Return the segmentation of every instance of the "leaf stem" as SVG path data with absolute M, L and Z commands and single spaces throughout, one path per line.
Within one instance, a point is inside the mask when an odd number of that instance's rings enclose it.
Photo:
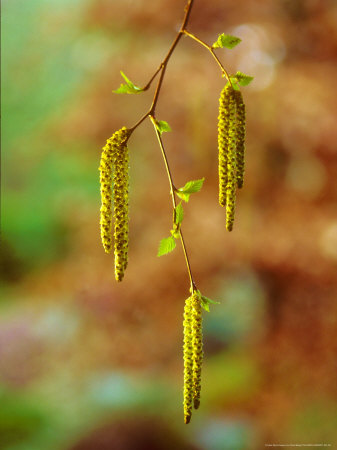
M 176 189 L 174 185 L 172 175 L 168 161 L 167 156 L 165 151 L 160 133 L 156 126 L 156 120 L 154 116 L 150 115 L 150 119 L 153 124 L 160 147 L 165 165 L 166 170 L 168 177 L 170 188 L 170 192 L 172 200 L 173 208 L 175 210 L 177 205 L 175 193 Z M 181 227 L 180 228 L 180 238 L 183 251 L 190 281 L 192 294 L 197 288 L 197 287 L 194 281 L 192 273 L 189 259 Z

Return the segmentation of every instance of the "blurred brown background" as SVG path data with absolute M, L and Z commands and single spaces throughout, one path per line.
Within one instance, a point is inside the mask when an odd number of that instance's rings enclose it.
M 247 148 L 245 188 L 239 192 L 234 232 L 225 232 L 223 211 L 217 203 L 217 129 L 218 99 L 225 80 L 208 52 L 189 38 L 182 39 L 170 61 L 157 109 L 157 118 L 168 121 L 173 131 L 163 135 L 176 186 L 183 186 L 187 180 L 206 177 L 203 189 L 185 206 L 184 233 L 198 288 L 206 295 L 221 302 L 204 315 L 205 356 L 201 406 L 188 426 L 183 426 L 182 395 L 182 312 L 189 285 L 181 247 L 162 259 L 156 257 L 159 240 L 167 235 L 171 225 L 171 203 L 165 169 L 151 124 L 146 121 L 130 139 L 131 186 L 130 261 L 123 284 L 114 282 L 112 256 L 105 255 L 100 242 L 98 166 L 102 145 L 117 128 L 133 125 L 150 106 L 154 89 L 140 95 L 112 95 L 122 80 L 118 71 L 122 70 L 139 86 L 145 85 L 166 53 L 182 21 L 185 0 L 57 0 L 3 0 L 2 7 L 2 217 L 0 353 L 0 448 L 8 450 L 155 450 L 159 449 L 230 450 L 262 449 L 267 444 L 328 444 L 337 449 L 337 320 L 337 163 L 336 152 L 337 130 L 337 3 L 332 0 L 219 1 L 195 0 L 188 29 L 210 44 L 223 32 L 241 37 L 243 42 L 233 50 L 220 49 L 217 53 L 229 72 L 243 71 L 256 78 L 243 92 L 247 108 Z

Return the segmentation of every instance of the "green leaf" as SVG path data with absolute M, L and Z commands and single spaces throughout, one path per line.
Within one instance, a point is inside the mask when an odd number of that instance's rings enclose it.
M 251 83 L 251 81 L 255 78 L 250 76 L 249 76 L 239 71 L 235 74 L 235 77 L 238 83 L 242 86 L 246 86 Z
M 133 86 L 133 82 L 122 72 L 124 71 L 120 71 L 121 74 L 124 79 L 129 86 Z
M 208 312 L 210 312 L 209 305 L 210 304 L 206 303 L 202 300 L 201 299 L 201 304 L 202 308 Z
M 174 211 L 174 222 L 176 225 L 180 225 L 182 223 L 184 215 L 184 211 L 181 202 L 176 206 L 176 207 Z
M 201 297 L 203 301 L 208 303 L 211 304 L 220 304 L 220 302 L 214 301 L 211 299 L 207 297 L 202 295 Z
M 129 88 L 128 85 L 122 84 L 121 84 L 119 88 L 115 90 L 111 91 L 114 93 L 118 94 L 131 93 Z
M 190 194 L 195 193 L 200 191 L 203 185 L 205 178 L 201 178 L 203 179 L 189 181 L 186 183 L 184 187 L 180 188 L 176 191 L 177 195 L 185 201 L 188 202 Z
M 172 236 L 163 239 L 160 241 L 158 253 L 157 255 L 158 257 L 164 255 L 173 251 L 176 246 L 176 244 L 175 240 L 173 236 Z
M 201 178 L 203 179 L 188 181 L 183 188 L 179 188 L 179 191 L 185 193 L 189 194 L 199 192 L 201 189 L 203 185 L 205 178 Z
M 237 82 L 236 76 L 230 76 L 231 83 L 234 90 L 240 91 L 240 88 Z
M 157 129 L 160 133 L 161 135 L 164 132 L 170 132 L 171 130 L 171 128 L 169 124 L 165 121 L 155 121 L 155 125 Z
M 136 94 L 141 92 L 142 90 L 143 89 L 136 87 L 138 86 L 130 86 L 125 84 L 121 84 L 119 88 L 116 90 L 111 91 L 114 93 L 121 94 L 127 93 L 128 94 Z
M 241 42 L 240 38 L 222 33 L 218 37 L 217 41 L 212 45 L 212 48 L 221 48 L 225 47 L 229 49 L 233 48 Z
M 189 200 L 190 194 L 186 194 L 182 192 L 176 191 L 177 196 L 186 202 L 190 201 Z
M 217 302 L 212 300 L 205 296 L 201 295 L 201 305 L 207 312 L 211 311 L 209 309 L 209 305 L 212 304 L 220 304 L 220 302 Z
M 180 188 L 176 191 L 176 193 L 180 198 L 186 202 L 188 202 L 190 198 L 190 195 L 200 191 L 205 180 L 205 178 L 201 178 L 200 180 L 196 180 L 188 181 L 185 185 L 184 187 Z
M 138 87 L 139 86 L 134 85 L 132 81 L 121 71 L 120 72 L 122 76 L 126 82 L 126 84 L 121 84 L 119 88 L 118 89 L 113 91 L 113 93 L 121 94 L 125 93 L 132 94 L 138 93 L 143 91 L 143 89 Z

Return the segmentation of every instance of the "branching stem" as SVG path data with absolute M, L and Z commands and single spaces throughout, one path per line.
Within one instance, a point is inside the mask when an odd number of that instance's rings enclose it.
M 145 91 L 149 89 L 153 81 L 156 77 L 159 72 L 161 71 L 162 67 L 162 62 L 154 74 L 149 81 L 146 86 L 142 88 L 142 91 Z
M 185 35 L 191 38 L 206 48 L 212 55 L 221 69 L 223 75 L 226 77 L 230 84 L 232 84 L 229 75 L 216 55 L 212 47 L 186 30 L 194 1 L 195 0 L 188 0 L 185 9 L 185 15 L 181 27 L 169 49 L 165 57 L 149 81 L 143 89 L 144 91 L 149 89 L 156 76 L 160 73 L 151 106 L 149 109 L 129 131 L 131 135 L 134 130 L 147 118 L 151 120 L 154 126 L 157 137 L 161 150 L 165 165 L 166 171 L 168 176 L 170 187 L 170 192 L 172 199 L 173 209 L 177 206 L 175 192 L 177 190 L 174 186 L 172 176 L 163 144 L 160 133 L 156 126 L 155 111 L 164 78 L 169 60 L 182 36 Z M 191 285 L 191 292 L 195 291 L 197 288 L 194 282 L 188 255 L 185 243 L 181 229 L 180 230 L 180 237 Z
M 159 72 L 161 72 L 159 80 L 157 84 L 153 100 L 150 108 L 148 112 L 144 114 L 138 122 L 130 129 L 131 133 L 148 117 L 155 114 L 155 110 L 161 88 L 165 74 L 167 65 L 170 58 L 173 52 L 179 41 L 185 32 L 186 25 L 187 26 L 194 0 L 189 0 L 185 8 L 185 15 L 181 27 L 172 44 L 167 54 L 148 83 L 142 90 L 148 90 Z
M 169 60 L 175 48 L 183 35 L 187 36 L 194 40 L 207 49 L 211 54 L 219 66 L 223 75 L 232 86 L 231 78 L 215 53 L 213 47 L 186 30 L 194 0 L 188 0 L 185 9 L 185 15 L 181 27 L 165 57 L 147 84 L 141 89 L 144 91 L 148 90 L 151 86 L 155 78 L 160 72 L 160 76 L 155 91 L 152 103 L 150 108 L 130 130 L 130 135 L 147 117 L 154 116 L 157 103 Z

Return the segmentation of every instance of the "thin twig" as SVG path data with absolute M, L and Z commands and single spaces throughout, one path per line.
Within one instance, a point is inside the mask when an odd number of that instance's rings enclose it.
M 222 72 L 232 86 L 232 83 L 230 77 L 228 73 L 214 52 L 214 49 L 206 43 L 199 38 L 194 35 L 186 30 L 184 30 L 184 34 L 189 37 L 191 38 L 206 48 L 212 55 L 221 69 Z
M 177 204 L 175 194 L 176 189 L 174 185 L 168 161 L 161 137 L 156 125 L 155 112 L 156 107 L 169 60 L 182 36 L 187 33 L 186 30 L 194 0 L 188 0 L 186 5 L 184 18 L 180 29 L 169 49 L 164 59 L 143 90 L 148 90 L 153 81 L 160 72 L 160 76 L 155 91 L 152 103 L 150 108 L 129 131 L 131 135 L 134 130 L 148 117 L 149 117 L 153 124 L 161 150 L 165 165 L 166 171 L 168 176 L 173 207 L 175 209 Z M 185 243 L 182 232 L 180 227 L 180 238 L 190 280 L 192 294 L 197 288 L 193 278 L 189 259 Z M 228 74 L 227 73 L 214 53 L 213 55 L 222 68 L 224 74 Z
M 132 128 L 130 128 L 130 134 L 148 117 L 151 115 L 154 115 L 156 106 L 161 88 L 165 74 L 167 65 L 170 58 L 174 50 L 185 31 L 186 26 L 187 26 L 193 4 L 194 0 L 189 0 L 185 8 L 185 13 L 183 21 L 180 29 L 169 49 L 168 52 L 156 71 L 147 84 L 142 90 L 147 90 L 151 86 L 152 82 L 160 71 L 160 77 L 158 82 L 156 88 L 152 103 L 150 108 Z
M 153 81 L 156 77 L 159 72 L 161 71 L 162 67 L 162 63 L 161 63 L 156 71 L 149 81 L 146 86 L 142 88 L 142 91 L 145 91 L 149 89 Z
M 150 119 L 153 124 L 156 134 L 161 150 L 164 161 L 167 174 L 169 181 L 171 198 L 172 198 L 173 209 L 175 210 L 177 205 L 175 193 L 176 190 L 174 186 L 172 175 L 162 140 L 161 135 L 156 125 L 156 120 L 154 116 L 150 115 Z M 180 238 L 185 259 L 190 281 L 192 293 L 197 289 L 196 285 L 194 281 L 187 251 L 181 228 L 180 226 Z

